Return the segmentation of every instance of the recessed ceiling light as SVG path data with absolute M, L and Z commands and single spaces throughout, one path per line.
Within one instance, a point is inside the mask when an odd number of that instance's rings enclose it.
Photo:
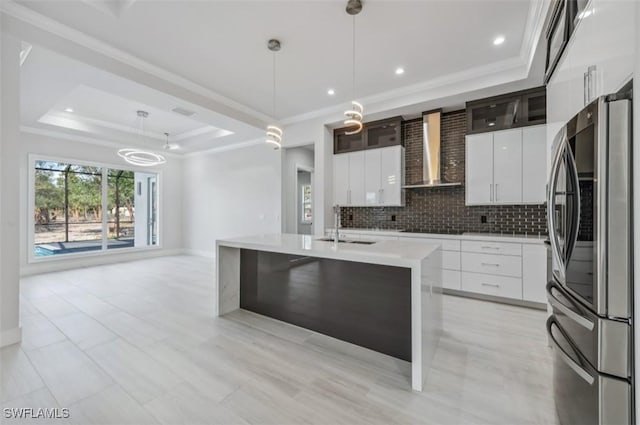
M 493 44 L 497 46 L 503 44 L 505 40 L 505 37 L 503 36 L 499 36 L 494 39 Z
M 396 67 L 395 74 L 397 75 L 401 75 L 405 73 L 404 68 L 400 67 L 398 67 L 397 69 Z
M 328 89 L 327 94 L 331 96 L 335 95 L 335 90 L 333 89 Z
M 63 111 L 70 113 L 72 113 L 75 111 L 72 108 L 68 107 Z

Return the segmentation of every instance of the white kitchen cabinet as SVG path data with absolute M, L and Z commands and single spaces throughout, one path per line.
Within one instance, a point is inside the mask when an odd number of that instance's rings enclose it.
M 379 204 L 381 200 L 381 185 L 380 183 L 382 179 L 381 174 L 381 149 L 372 149 L 365 151 L 365 203 L 369 206 L 375 206 Z
M 523 252 L 523 265 L 522 269 L 523 279 L 523 300 L 530 301 L 541 303 L 546 303 L 547 268 L 542 266 L 547 264 L 547 249 L 545 245 L 531 244 L 524 244 L 522 248 Z
M 522 128 L 514 129 L 500 131 L 493 133 L 493 195 L 494 204 L 522 204 Z
M 586 7 L 582 18 L 577 25 L 553 74 L 547 85 L 547 124 L 551 124 L 551 132 L 554 136 L 560 126 L 567 122 L 591 100 L 599 96 L 615 92 L 624 85 L 633 73 L 635 56 L 634 47 L 636 25 L 635 21 L 637 2 L 633 1 L 591 0 Z M 552 140 L 548 139 L 549 148 Z M 590 74 L 589 67 L 593 67 Z
M 361 206 L 365 205 L 365 151 L 354 152 L 349 153 L 349 205 L 357 206 Z
M 333 156 L 333 178 L 334 200 L 334 205 L 347 205 L 349 198 L 349 153 L 337 154 Z
M 490 205 L 541 204 L 545 202 L 547 160 L 546 143 L 547 137 L 545 125 L 541 125 L 470 135 L 466 136 L 466 205 Z
M 402 206 L 404 202 L 404 190 L 402 186 L 404 182 L 404 147 L 394 146 L 334 155 L 334 204 L 349 206 Z
M 466 201 L 467 205 L 476 205 L 489 204 L 493 202 L 493 133 L 483 133 L 479 134 L 466 136 Z
M 379 204 L 387 206 L 400 206 L 404 205 L 403 192 L 402 186 L 404 183 L 404 148 L 400 145 L 378 149 L 380 152 L 380 193 Z
M 545 126 L 523 127 L 522 138 L 522 203 L 527 204 L 543 204 L 546 200 L 546 184 L 547 178 L 546 155 L 547 144 L 546 137 L 547 135 Z

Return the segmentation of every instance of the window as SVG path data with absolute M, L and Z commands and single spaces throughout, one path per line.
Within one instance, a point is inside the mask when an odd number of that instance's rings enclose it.
M 302 213 L 301 221 L 304 223 L 312 223 L 312 205 L 311 184 L 304 184 L 300 187 L 302 187 L 301 199 L 302 201 L 301 209 Z
M 34 258 L 126 248 L 154 246 L 158 244 L 157 199 L 157 174 L 139 172 L 93 165 L 83 165 L 68 161 L 35 160 L 34 164 L 33 185 L 33 208 L 34 228 L 32 241 Z

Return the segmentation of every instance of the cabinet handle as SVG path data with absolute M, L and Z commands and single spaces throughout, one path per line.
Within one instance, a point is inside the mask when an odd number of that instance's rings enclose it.
M 492 184 L 488 185 L 490 186 L 490 202 L 493 202 L 493 186 Z
M 500 267 L 500 264 L 494 263 L 488 263 L 482 262 L 481 265 L 486 266 Z
M 498 284 L 494 284 L 482 282 L 481 284 L 482 286 L 486 286 L 498 288 L 501 286 Z
M 349 189 L 347 194 L 348 196 L 347 195 L 347 200 L 348 204 L 351 204 L 351 190 Z
M 380 189 L 380 203 L 384 204 L 384 189 Z
M 498 184 L 495 184 L 495 201 L 498 202 Z
M 500 248 L 498 247 L 486 246 L 482 246 L 481 249 L 485 249 L 500 250 Z

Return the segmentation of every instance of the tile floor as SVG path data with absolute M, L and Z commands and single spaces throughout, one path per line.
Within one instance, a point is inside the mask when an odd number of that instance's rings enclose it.
M 107 424 L 541 424 L 557 424 L 551 389 L 551 362 L 545 331 L 546 312 L 448 296 L 444 300 L 444 331 L 426 389 L 422 394 L 409 391 L 409 364 L 317 334 L 242 311 L 223 318 L 213 318 L 213 261 L 197 257 L 176 256 L 27 277 L 21 281 L 23 342 L 0 350 L 1 372 L 0 407 L 66 407 L 71 412 L 68 419 L 24 421 L 1 418 L 0 423 Z

